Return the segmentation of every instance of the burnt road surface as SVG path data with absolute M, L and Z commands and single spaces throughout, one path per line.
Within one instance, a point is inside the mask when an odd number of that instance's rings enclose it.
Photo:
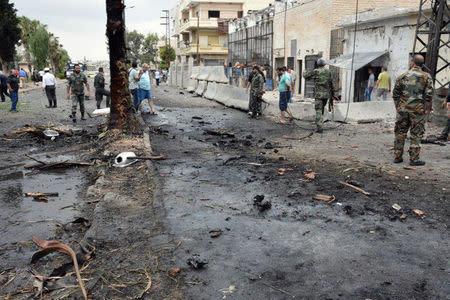
M 448 282 L 449 252 L 448 176 L 444 182 L 417 177 L 407 180 L 389 175 L 375 168 L 363 168 L 343 173 L 341 166 L 327 160 L 327 156 L 315 153 L 310 143 L 323 143 L 320 136 L 301 141 L 313 150 L 308 154 L 298 154 L 290 141 L 278 142 L 283 135 L 306 136 L 310 132 L 293 124 L 285 126 L 277 124 L 268 117 L 258 120 L 249 119 L 246 114 L 162 85 L 152 91 L 160 111 L 158 116 L 144 116 L 150 126 L 153 151 L 168 156 L 167 160 L 155 163 L 158 174 L 159 191 L 155 194 L 154 205 L 160 208 L 160 218 L 165 225 L 166 233 L 182 244 L 175 252 L 174 267 L 181 267 L 188 299 L 366 299 L 445 299 L 450 293 Z M 208 263 L 198 270 L 188 265 L 187 261 L 196 255 Z M 330 204 L 312 199 L 317 194 L 334 195 L 336 200 Z M 369 196 L 343 185 L 338 181 L 346 181 L 361 186 Z M 264 196 L 266 210 L 254 202 L 257 195 L 260 201 Z M 355 129 L 349 124 L 335 130 L 350 132 Z M 412 211 L 419 208 L 428 214 L 421 218 Z M 305 174 L 312 171 L 317 173 L 316 179 L 306 179 Z M 393 203 L 402 207 L 399 211 L 392 208 Z

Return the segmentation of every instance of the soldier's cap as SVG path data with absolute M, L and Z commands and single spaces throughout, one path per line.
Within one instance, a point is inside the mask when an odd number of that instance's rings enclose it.
M 326 65 L 326 61 L 324 59 L 320 58 L 317 60 L 317 64 L 320 68 L 321 67 Z

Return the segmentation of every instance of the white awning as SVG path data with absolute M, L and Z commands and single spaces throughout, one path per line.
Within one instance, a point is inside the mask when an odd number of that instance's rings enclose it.
M 354 56 L 353 69 L 355 71 L 365 66 L 380 57 L 388 53 L 388 51 L 381 51 L 379 52 L 356 52 Z M 352 70 L 352 62 L 353 54 L 347 54 L 327 61 L 327 64 L 344 69 Z

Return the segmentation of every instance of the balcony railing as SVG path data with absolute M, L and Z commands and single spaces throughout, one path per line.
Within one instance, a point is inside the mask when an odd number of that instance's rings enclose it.
M 200 19 L 199 23 L 197 18 L 191 18 L 187 21 L 182 23 L 179 28 L 181 33 L 197 28 L 197 26 L 202 29 L 206 28 L 211 29 L 219 28 L 218 27 L 218 20 L 216 19 Z

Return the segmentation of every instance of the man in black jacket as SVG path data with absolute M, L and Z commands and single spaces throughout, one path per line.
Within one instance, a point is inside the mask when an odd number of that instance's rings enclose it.
M 97 106 L 97 109 L 100 109 L 100 106 L 103 99 L 103 96 L 106 96 L 106 107 L 110 107 L 110 91 L 105 89 L 105 85 L 104 71 L 102 67 L 99 68 L 99 73 L 95 76 L 94 80 L 95 94 Z

